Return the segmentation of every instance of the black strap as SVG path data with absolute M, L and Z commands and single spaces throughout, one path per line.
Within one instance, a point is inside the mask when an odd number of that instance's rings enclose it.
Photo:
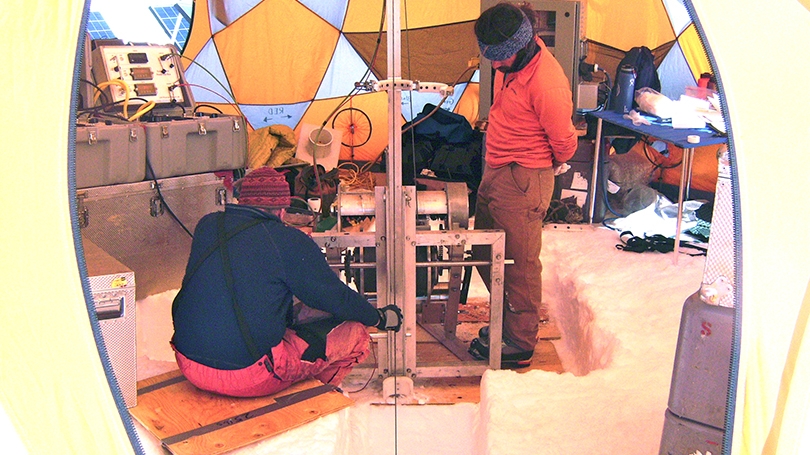
M 183 285 L 185 285 L 188 279 L 195 274 L 197 270 L 210 255 L 236 235 L 249 228 L 264 222 L 268 220 L 262 219 L 254 219 L 238 226 L 233 230 L 229 232 L 224 236 L 220 235 L 218 237 L 218 241 L 210 246 L 203 254 L 195 264 L 188 272 L 184 278 Z M 224 220 L 224 212 L 219 212 L 218 220 Z
M 188 271 L 183 280 L 181 288 L 173 301 L 172 310 L 172 316 L 175 317 L 177 308 L 186 285 L 190 279 L 209 256 L 218 249 L 222 252 L 226 252 L 228 248 L 221 248 L 236 235 L 247 229 L 267 221 L 266 219 L 254 219 L 238 226 L 229 232 L 225 232 L 224 225 L 225 213 L 220 211 L 217 215 L 218 234 L 217 242 L 211 245 Z M 243 315 L 236 302 L 236 297 L 234 293 L 233 280 L 229 258 L 227 254 L 223 258 L 223 266 L 225 273 L 225 279 L 232 297 L 232 304 L 236 313 L 237 319 L 242 336 L 252 356 L 257 359 L 261 357 L 255 343 L 249 333 Z
M 238 303 L 228 249 L 223 247 L 219 249 L 222 261 L 225 281 L 231 298 L 232 307 L 236 316 L 238 325 L 243 339 L 253 359 L 259 359 L 261 355 L 251 334 L 244 315 Z M 227 241 L 227 235 L 224 224 L 224 213 L 217 218 L 219 244 L 225 244 Z
M 184 277 L 180 290 L 173 301 L 172 310 L 172 316 L 175 317 L 176 312 L 176 308 L 185 287 L 188 281 L 195 274 L 199 268 L 210 255 L 237 234 L 249 228 L 265 221 L 261 219 L 254 219 L 254 220 L 244 223 L 226 235 L 225 238 L 219 237 L 217 242 L 211 245 L 203 254 L 193 266 L 189 269 Z M 224 217 L 224 213 L 219 215 L 220 217 Z
M 620 234 L 621 244 L 615 245 L 617 249 L 633 252 L 641 253 L 648 251 L 655 251 L 665 253 L 674 251 L 675 242 L 674 239 L 666 237 L 660 234 L 655 234 L 651 236 L 646 236 L 643 238 L 635 236 L 629 231 L 625 231 Z M 691 256 L 701 256 L 707 254 L 707 249 L 684 241 L 679 241 L 680 248 L 691 248 L 699 251 L 693 254 L 682 251 L 681 253 Z

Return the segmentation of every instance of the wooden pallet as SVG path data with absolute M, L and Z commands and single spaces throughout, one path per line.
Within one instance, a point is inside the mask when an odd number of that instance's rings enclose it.
M 138 382 L 138 405 L 130 409 L 131 415 L 160 440 L 166 450 L 175 455 L 218 455 L 278 434 L 349 406 L 354 402 L 332 386 L 313 379 L 300 382 L 277 394 L 258 398 L 233 398 L 201 391 L 187 381 L 176 369 L 171 372 Z

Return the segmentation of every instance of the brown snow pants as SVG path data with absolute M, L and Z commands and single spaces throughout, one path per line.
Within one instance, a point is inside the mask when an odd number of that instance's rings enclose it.
M 504 293 L 504 316 L 503 335 L 521 349 L 533 350 L 536 344 L 540 313 L 547 315 L 547 309 L 542 306 L 541 262 L 540 257 L 542 242 L 543 221 L 551 199 L 554 187 L 553 168 L 531 169 L 514 164 L 498 168 L 485 167 L 478 191 L 475 215 L 475 229 L 499 229 L 505 231 L 505 250 L 506 258 L 514 260 L 514 264 L 505 266 Z M 474 246 L 473 251 L 475 259 L 489 259 L 490 250 L 489 246 Z M 486 286 L 490 289 L 488 265 L 477 268 Z

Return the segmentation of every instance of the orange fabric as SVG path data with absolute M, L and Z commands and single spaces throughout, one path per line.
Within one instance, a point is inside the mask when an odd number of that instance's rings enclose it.
M 416 29 L 457 22 L 476 20 L 480 12 L 480 0 L 446 0 L 438 4 L 431 2 L 415 2 L 400 10 L 400 29 Z M 377 32 L 380 26 L 380 20 L 385 2 L 380 0 L 351 0 L 348 4 L 347 11 L 343 26 L 343 30 L 348 33 Z M 386 20 L 384 26 L 384 31 L 389 28 Z
M 290 104 L 314 98 L 324 74 L 331 60 L 339 33 L 336 29 L 312 13 L 300 3 L 285 1 L 259 3 L 249 14 L 243 16 L 218 33 L 213 38 L 236 99 L 243 104 Z
M 635 46 L 644 45 L 652 49 L 675 38 L 674 33 L 663 3 L 644 0 L 623 1 L 605 0 L 588 0 L 586 8 L 585 21 L 585 30 L 589 38 L 616 48 L 627 50 Z
M 718 171 L 718 163 L 717 152 L 720 146 L 707 146 L 703 147 L 696 147 L 692 169 L 691 188 L 696 190 L 712 192 L 716 190 Z M 669 146 L 669 157 L 664 157 L 660 155 L 656 154 L 656 162 L 665 168 L 655 174 L 654 179 L 662 178 L 663 183 L 678 186 L 680 182 L 681 168 L 678 164 L 682 161 L 683 153 L 683 149 L 673 146 Z
M 526 67 L 515 73 L 506 74 L 497 72 L 494 78 L 494 99 L 490 110 L 486 141 L 486 164 L 496 169 L 514 162 L 526 168 L 538 169 L 552 166 L 553 162 L 563 163 L 573 156 L 577 147 L 577 135 L 571 119 L 573 107 L 569 82 L 560 65 L 542 41 L 538 39 L 541 50 Z

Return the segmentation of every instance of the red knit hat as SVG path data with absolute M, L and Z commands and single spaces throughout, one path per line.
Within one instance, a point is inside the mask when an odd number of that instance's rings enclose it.
M 239 186 L 239 195 L 238 200 L 240 204 L 280 208 L 290 206 L 290 186 L 283 174 L 270 167 L 263 166 L 255 169 L 250 172 L 244 177 L 238 181 L 236 185 Z

